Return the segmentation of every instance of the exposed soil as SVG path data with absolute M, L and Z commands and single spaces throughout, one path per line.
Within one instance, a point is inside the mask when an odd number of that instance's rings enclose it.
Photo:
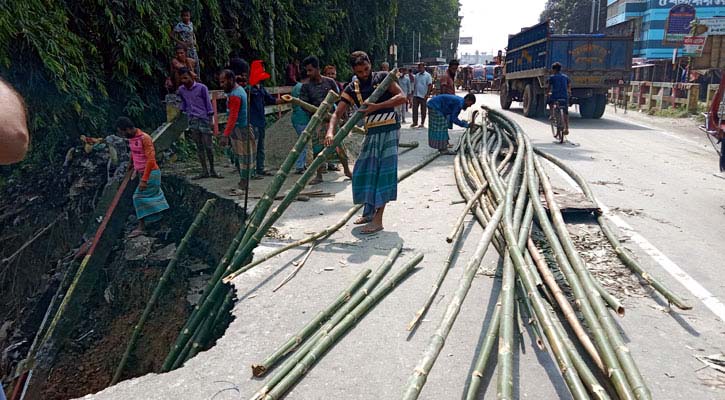
M 115 156 L 121 158 L 118 164 L 108 163 L 114 155 L 103 145 L 89 153 L 80 148 L 72 150 L 66 166 L 60 171 L 49 168 L 31 181 L 8 181 L 4 189 L 0 201 L 0 284 L 0 374 L 6 389 L 11 390 L 9 383 L 17 363 L 26 356 L 50 304 L 67 270 L 73 277 L 72 260 L 99 221 L 92 217 L 105 185 L 126 167 L 120 150 Z M 36 393 L 48 400 L 73 398 L 96 392 L 108 386 L 133 330 L 168 261 L 168 256 L 155 257 L 177 244 L 206 200 L 215 196 L 181 177 L 163 175 L 162 185 L 171 208 L 159 225 L 149 230 L 147 241 L 150 245 L 149 256 L 136 259 L 128 254 L 137 251 L 125 234 L 113 249 L 82 307 L 82 311 L 55 358 L 47 379 L 34 383 L 42 386 Z M 241 212 L 233 201 L 218 199 L 217 203 L 192 240 L 146 324 L 124 371 L 123 379 L 158 371 L 193 307 L 188 302 L 200 289 L 198 282 L 204 283 L 243 222 Z M 231 317 L 217 326 L 208 349 L 223 332 L 230 321 Z M 125 229 L 127 234 L 136 224 L 135 216 L 129 216 Z M 14 256 L 18 249 L 34 236 L 38 238 Z M 198 286 L 190 285 L 192 277 Z

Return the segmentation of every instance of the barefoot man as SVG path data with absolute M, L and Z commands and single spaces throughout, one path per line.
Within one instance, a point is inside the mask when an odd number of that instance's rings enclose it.
M 138 227 L 130 233 L 129 237 L 134 237 L 144 234 L 147 223 L 152 223 L 161 219 L 161 212 L 167 210 L 169 206 L 161 187 L 161 173 L 155 157 L 155 150 L 152 138 L 146 133 L 135 127 L 134 123 L 127 117 L 120 117 L 116 124 L 120 136 L 128 139 L 132 162 L 129 167 L 134 169 L 133 178 L 140 176 L 138 186 L 133 195 L 133 203 L 139 223 Z
M 360 51 L 351 53 L 350 64 L 357 79 L 346 87 L 341 96 L 341 100 L 330 120 L 325 138 L 325 147 L 332 145 L 337 123 L 343 117 L 350 106 L 365 107 L 365 123 L 367 134 L 362 145 L 362 150 L 354 166 L 352 182 L 354 204 L 364 204 L 363 215 L 354 222 L 367 225 L 360 231 L 364 234 L 371 234 L 383 229 L 383 214 L 387 203 L 397 199 L 397 173 L 399 130 L 400 126 L 396 117 L 395 108 L 408 100 L 396 82 L 391 83 L 387 90 L 380 98 L 376 104 L 368 103 L 366 100 L 387 76 L 387 72 L 371 72 L 371 63 L 367 53 Z

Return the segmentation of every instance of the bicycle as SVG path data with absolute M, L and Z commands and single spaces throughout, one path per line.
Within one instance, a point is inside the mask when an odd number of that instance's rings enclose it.
M 566 134 L 565 132 L 564 117 L 564 109 L 560 105 L 558 100 L 552 103 L 552 109 L 551 107 L 552 116 L 550 119 L 550 123 L 553 135 L 555 139 L 559 141 L 559 143 L 564 143 L 565 138 Z

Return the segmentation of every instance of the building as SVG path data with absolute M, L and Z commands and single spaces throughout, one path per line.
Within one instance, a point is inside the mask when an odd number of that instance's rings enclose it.
M 725 0 L 607 0 L 607 11 L 606 32 L 612 34 L 626 34 L 633 33 L 634 38 L 633 57 L 647 60 L 672 59 L 674 49 L 681 45 L 664 43 L 666 22 L 671 8 L 679 4 L 689 4 L 696 8 L 696 18 L 709 18 L 717 16 L 725 16 Z

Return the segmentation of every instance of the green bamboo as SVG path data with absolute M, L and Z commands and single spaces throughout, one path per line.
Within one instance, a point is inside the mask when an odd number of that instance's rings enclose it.
M 202 349 L 206 348 L 215 330 L 219 325 L 225 313 L 229 312 L 229 308 L 233 301 L 234 295 L 234 290 L 230 288 L 225 296 L 223 301 L 214 315 L 213 313 L 210 319 L 209 317 L 202 326 L 203 328 L 199 330 L 197 335 L 190 342 L 192 344 L 188 354 L 184 357 L 179 357 L 184 359 L 184 362 L 189 360 L 198 354 Z
M 589 277 L 602 298 L 608 306 L 610 308 L 617 314 L 622 318 L 625 314 L 625 309 L 621 302 L 605 288 L 601 284 L 591 273 L 587 268 L 585 271 Z
M 311 337 L 280 366 L 275 374 L 271 376 L 264 386 L 255 393 L 251 399 L 259 400 L 264 398 L 270 390 L 282 380 L 313 347 L 318 339 L 329 332 L 364 300 L 365 300 L 391 268 L 400 253 L 402 249 L 402 244 L 398 244 L 395 248 L 392 249 L 386 258 L 371 277 L 365 283 L 361 289 L 357 290 L 350 300 L 335 312 L 335 314 Z
M 564 379 L 574 399 L 584 399 L 588 398 L 587 392 L 573 366 L 562 339 L 552 325 L 551 316 L 537 290 L 536 280 L 531 273 L 519 247 L 518 239 L 513 229 L 513 222 L 511 209 L 514 207 L 513 200 L 515 185 L 509 184 L 503 197 L 497 195 L 498 199 L 506 209 L 502 222 L 506 244 L 515 268 L 523 283 L 531 300 L 534 311 L 542 325 L 543 329 Z M 512 173 L 516 173 L 521 170 L 524 160 L 524 155 L 529 152 L 523 150 L 524 135 L 518 129 L 512 130 L 515 134 L 518 149 L 512 169 Z M 490 170 L 484 169 L 487 178 L 495 180 Z M 532 170 L 527 168 L 529 177 L 533 174 Z M 494 189 L 498 186 L 493 184 Z M 537 192 L 531 190 L 532 194 Z
M 245 227 L 242 227 L 235 236 L 222 257 L 217 264 L 215 271 L 210 279 L 209 283 L 205 288 L 199 300 L 195 306 L 181 331 L 180 335 L 184 332 L 191 332 L 190 328 L 190 322 L 194 320 L 200 309 L 200 306 L 205 302 L 213 288 L 212 283 L 221 278 L 225 269 L 235 250 L 238 246 L 245 232 Z M 162 367 L 162 372 L 168 372 L 172 367 L 174 362 L 178 355 L 185 347 L 180 347 L 176 344 L 172 348 Z
M 289 102 L 302 108 L 303 110 L 313 114 L 317 112 L 318 109 L 319 108 L 298 98 L 294 97 L 290 97 Z M 352 128 L 352 132 L 356 134 L 365 135 L 366 131 L 360 127 L 356 126 Z M 324 118 L 325 121 L 329 121 L 330 117 L 329 112 Z M 337 101 L 339 99 L 339 95 L 336 95 L 333 101 Z
M 459 281 L 458 287 L 451 298 L 442 319 L 430 340 L 429 344 L 409 381 L 403 395 L 403 399 L 409 400 L 418 398 L 431 369 L 442 349 L 446 339 L 460 310 L 463 301 L 469 290 L 476 272 L 493 238 L 494 233 L 503 214 L 503 204 L 497 209 L 485 230 L 472 257 L 468 262 Z
M 244 240 L 228 269 L 226 275 L 239 269 L 273 224 L 277 221 L 316 172 L 317 168 L 323 164 L 348 135 L 350 131 L 363 117 L 366 107 L 362 107 L 357 110 L 339 130 L 334 137 L 332 145 L 326 148 L 318 155 L 305 172 L 295 183 L 286 196 L 276 207 L 269 216 L 266 216 L 266 209 L 260 208 L 258 214 L 265 214 L 266 219 L 248 240 Z M 381 82 L 366 101 L 369 103 L 375 103 L 388 88 L 393 81 L 397 69 L 395 69 Z M 324 101 L 318 110 L 319 113 L 323 108 Z M 256 228 L 256 225 L 250 225 L 250 228 Z
M 289 339 L 270 355 L 264 359 L 261 363 L 252 365 L 253 375 L 257 377 L 263 376 L 267 371 L 286 355 L 293 351 L 303 342 L 318 330 L 322 324 L 330 318 L 335 312 L 339 308 L 350 299 L 356 290 L 367 278 L 372 271 L 369 269 L 363 269 L 356 277 L 351 284 L 338 295 L 326 308 L 322 310 L 298 332 L 294 336 Z
M 187 248 L 190 239 L 201 225 L 214 205 L 216 199 L 208 199 L 197 215 L 185 234 L 171 259 L 169 261 L 160 279 L 139 320 L 135 326 L 124 353 L 117 367 L 110 384 L 113 385 L 118 382 L 132 352 L 141 333 L 143 327 L 166 285 L 181 256 Z
M 501 307 L 500 296 L 494 308 L 489 325 L 486 331 L 482 345 L 478 355 L 474 369 L 472 373 L 470 382 L 465 399 L 468 400 L 473 400 L 477 398 L 478 391 L 480 387 L 482 377 L 495 342 L 496 342 L 498 329 L 500 325 L 501 313 Z
M 432 286 L 429 294 L 424 304 L 416 313 L 413 319 L 409 323 L 407 327 L 407 331 L 412 331 L 418 324 L 432 304 L 446 276 L 449 271 L 455 255 L 459 251 L 462 240 L 462 231 L 459 230 L 455 235 L 455 242 L 451 248 L 445 261 L 435 281 Z
M 294 242 L 261 256 L 243 268 L 230 274 L 222 280 L 225 283 L 229 283 L 235 278 L 244 272 L 275 257 L 280 254 L 292 249 L 314 241 L 324 240 L 337 231 L 349 221 L 362 207 L 362 205 L 353 205 L 343 216 L 340 220 L 321 231 Z M 401 182 L 420 170 L 440 156 L 440 152 L 435 152 L 428 156 L 420 163 L 401 174 L 398 179 L 398 182 Z
M 606 369 L 596 348 L 592 342 L 589 336 L 581 324 L 577 315 L 556 280 L 543 257 L 534 243 L 532 239 L 528 238 L 528 248 L 534 264 L 546 285 L 550 290 L 559 308 L 582 345 L 587 352 L 601 371 L 606 372 Z
M 221 279 L 234 270 L 251 255 L 251 247 L 246 251 L 242 251 L 242 246 L 250 241 L 251 236 L 256 238 L 255 247 L 259 240 L 255 233 L 270 207 L 302 150 L 309 139 L 310 135 L 323 120 L 323 116 L 331 108 L 334 97 L 334 92 L 330 92 L 322 103 L 293 147 L 260 200 L 256 205 L 253 213 L 248 220 L 242 239 L 232 258 L 231 263 L 216 271 L 205 292 L 209 292 L 208 296 L 203 296 L 204 300 L 199 302 L 198 309 L 192 314 L 166 359 L 162 370 L 168 371 L 171 367 L 181 351 L 204 319 L 204 315 L 209 312 L 212 305 L 208 297 L 216 296 L 218 298 L 223 286 Z M 289 199 L 290 193 L 284 198 L 290 202 L 296 198 L 300 189 Z M 269 230 L 268 226 L 262 236 Z
M 683 310 L 688 310 L 693 307 L 687 304 L 681 297 L 668 288 L 658 279 L 648 273 L 641 265 L 621 243 L 619 239 L 609 225 L 607 219 L 604 215 L 598 214 L 597 220 L 603 232 L 611 245 L 623 264 L 639 275 L 649 284 L 672 304 Z M 533 149 L 537 154 L 551 162 L 571 177 L 579 186 L 589 200 L 595 204 L 600 204 L 594 195 L 588 183 L 582 176 L 572 169 L 567 166 L 563 161 L 545 152 L 538 149 Z
M 423 253 L 416 253 L 411 260 L 385 282 L 378 287 L 368 296 L 331 330 L 322 335 L 304 358 L 299 361 L 292 371 L 288 374 L 263 397 L 264 400 L 278 400 L 287 393 L 327 351 L 329 351 L 344 334 L 351 329 L 381 300 L 398 285 L 412 272 L 416 265 L 422 261 Z
M 591 276 L 585 271 L 586 266 L 576 250 L 567 230 L 560 209 L 554 198 L 551 185 L 538 159 L 532 157 L 535 167 L 538 172 L 553 222 L 559 238 L 575 272 L 583 283 L 585 291 L 590 297 L 592 306 L 616 352 L 617 357 L 636 397 L 641 400 L 651 399 L 651 393 L 644 381 L 609 312 L 607 311 L 606 306 L 595 286 L 592 282 Z M 533 147 L 527 142 L 528 149 L 533 154 Z
M 539 193 L 539 185 L 536 181 L 536 176 L 534 162 L 534 155 L 530 148 L 530 142 L 524 137 L 526 147 L 525 151 L 527 170 L 531 172 L 528 176 L 529 190 L 531 194 L 530 199 L 534 207 L 539 225 L 544 233 L 560 268 L 564 274 L 574 295 L 578 306 L 591 332 L 602 360 L 620 398 L 629 400 L 634 398 L 631 388 L 618 359 L 615 353 L 614 347 L 598 318 L 582 285 L 579 278 L 572 268 L 546 212 L 539 197 L 532 194 Z M 514 130 L 513 126 L 502 116 L 493 111 L 489 111 L 494 120 L 504 125 L 508 125 L 509 129 Z

